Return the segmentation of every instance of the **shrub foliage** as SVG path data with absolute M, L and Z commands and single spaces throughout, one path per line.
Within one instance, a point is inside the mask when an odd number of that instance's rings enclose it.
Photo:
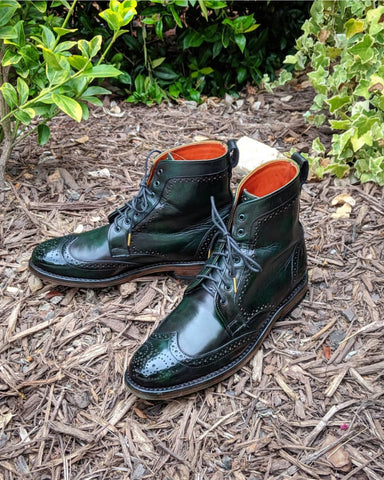
M 330 171 L 340 177 L 350 172 L 352 165 L 354 174 L 363 182 L 372 181 L 384 186 L 384 6 L 368 0 L 345 0 L 341 1 L 315 1 L 311 9 L 311 17 L 303 25 L 303 34 L 296 42 L 297 54 L 288 56 L 284 62 L 294 65 L 295 69 L 302 70 L 309 64 L 312 70 L 308 75 L 317 93 L 312 106 L 306 115 L 309 121 L 318 126 L 327 120 L 334 131 L 331 150 L 327 152 L 319 140 L 314 140 L 313 149 L 320 155 L 312 160 L 314 169 L 319 176 Z M 283 83 L 292 76 L 285 71 L 283 75 L 273 86 Z
M 276 69 L 281 67 L 283 59 L 292 48 L 308 12 L 310 3 L 301 1 L 291 2 L 261 2 L 254 0 L 248 2 L 201 0 L 138 1 L 136 20 L 129 25 L 131 34 L 122 36 L 111 51 L 108 59 L 118 68 L 124 72 L 117 80 L 122 93 L 128 94 L 128 101 L 149 103 L 167 98 L 176 99 L 180 97 L 199 102 L 202 95 L 224 96 L 227 91 L 235 95 L 248 83 L 258 84 L 265 72 L 273 76 Z M 79 2 L 76 12 L 77 26 L 81 35 L 92 35 L 99 32 L 108 42 L 109 36 L 96 15 L 98 9 L 102 8 L 102 2 Z

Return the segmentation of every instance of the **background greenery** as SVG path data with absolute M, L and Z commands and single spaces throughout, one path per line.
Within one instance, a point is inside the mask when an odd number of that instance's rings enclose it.
M 120 94 L 127 96 L 129 101 L 146 103 L 159 102 L 166 98 L 174 99 L 181 97 L 190 100 L 200 101 L 202 95 L 224 96 L 228 92 L 236 96 L 247 83 L 259 84 L 264 73 L 273 77 L 287 54 L 292 53 L 295 40 L 300 33 L 300 27 L 308 16 L 311 2 L 300 1 L 284 2 L 238 1 L 156 0 L 138 2 L 136 19 L 129 25 L 130 33 L 120 37 L 110 52 L 108 60 L 123 72 L 114 82 Z M 97 14 L 105 2 L 79 2 L 76 6 L 72 27 L 78 29 L 78 34 L 85 38 L 99 33 L 107 43 L 111 38 Z

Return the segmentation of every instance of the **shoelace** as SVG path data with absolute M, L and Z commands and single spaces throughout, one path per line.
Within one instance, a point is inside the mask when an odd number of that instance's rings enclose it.
M 241 250 L 240 246 L 233 238 L 227 228 L 223 220 L 220 216 L 215 205 L 214 197 L 211 197 L 212 215 L 212 221 L 217 230 L 211 242 L 211 246 L 215 244 L 215 249 L 212 253 L 209 248 L 208 258 L 215 256 L 224 258 L 223 264 L 218 266 L 219 258 L 213 263 L 207 265 L 208 269 L 208 273 L 198 273 L 197 278 L 205 279 L 211 281 L 213 287 L 219 295 L 221 303 L 225 301 L 219 288 L 221 282 L 225 283 L 224 272 L 229 266 L 229 272 L 233 282 L 233 290 L 236 295 L 237 291 L 237 281 L 235 273 L 235 265 L 241 257 L 245 266 L 254 272 L 259 272 L 263 269 L 254 259 Z M 204 281 L 201 285 L 208 293 L 212 293 L 209 286 Z M 218 271 L 218 277 L 213 274 Z
M 117 214 L 114 220 L 114 224 L 117 231 L 121 228 L 120 222 L 122 218 L 129 227 L 128 231 L 127 244 L 130 247 L 132 232 L 132 221 L 130 218 L 131 214 L 136 215 L 145 212 L 148 206 L 148 196 L 152 196 L 155 194 L 148 187 L 147 182 L 150 172 L 148 166 L 150 157 L 155 153 L 159 154 L 162 152 L 158 150 L 151 150 L 148 154 L 145 160 L 145 168 L 144 175 L 140 183 L 140 188 L 137 194 L 130 201 L 126 202 L 124 206 L 115 210 Z

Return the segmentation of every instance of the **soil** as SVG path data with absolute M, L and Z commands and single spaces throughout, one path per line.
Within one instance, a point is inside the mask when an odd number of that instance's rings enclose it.
M 204 137 L 223 140 L 248 135 L 286 152 L 293 148 L 308 153 L 313 139 L 319 136 L 329 146 L 330 132 L 326 127 L 317 130 L 304 122 L 302 115 L 309 107 L 314 94 L 311 88 L 288 87 L 274 94 L 251 92 L 235 103 L 209 98 L 201 106 L 188 102 L 148 107 L 105 99 L 103 107 L 92 108 L 89 120 L 78 124 L 62 114 L 51 123 L 52 137 L 46 147 L 38 147 L 34 138 L 25 139 L 14 152 L 7 173 L 12 190 L 0 194 L 2 208 L 0 258 L 1 285 L 0 362 L 0 479 L 81 479 L 263 480 L 304 479 L 382 480 L 384 476 L 384 348 L 384 191 L 373 183 L 359 184 L 327 177 L 321 182 L 311 181 L 304 186 L 301 203 L 301 218 L 306 234 L 310 280 L 309 291 L 303 302 L 285 319 L 277 323 L 261 349 L 247 365 L 225 382 L 194 395 L 167 402 L 151 402 L 138 399 L 124 387 L 123 375 L 132 354 L 167 313 L 180 301 L 186 284 L 168 276 L 153 276 L 108 289 L 78 289 L 43 284 L 28 271 L 27 263 L 34 246 L 46 239 L 94 228 L 105 223 L 108 214 L 137 192 L 144 168 L 144 158 L 151 148 L 163 150 Z M 235 171 L 233 184 L 234 188 L 242 177 Z

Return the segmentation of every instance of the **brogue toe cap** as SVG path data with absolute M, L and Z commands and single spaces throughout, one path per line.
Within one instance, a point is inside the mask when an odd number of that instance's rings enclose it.
M 64 257 L 63 252 L 63 247 L 68 240 L 69 240 L 69 236 L 65 237 L 57 238 L 45 241 L 38 245 L 33 251 L 31 258 L 31 262 L 33 266 L 41 269 L 50 271 L 55 272 L 59 268 L 66 267 L 67 263 Z
M 168 338 L 151 338 L 139 348 L 132 358 L 128 369 L 126 378 L 128 384 L 132 383 L 145 388 L 155 389 L 171 385 L 177 376 L 176 373 L 183 367 L 171 352 L 168 345 Z

